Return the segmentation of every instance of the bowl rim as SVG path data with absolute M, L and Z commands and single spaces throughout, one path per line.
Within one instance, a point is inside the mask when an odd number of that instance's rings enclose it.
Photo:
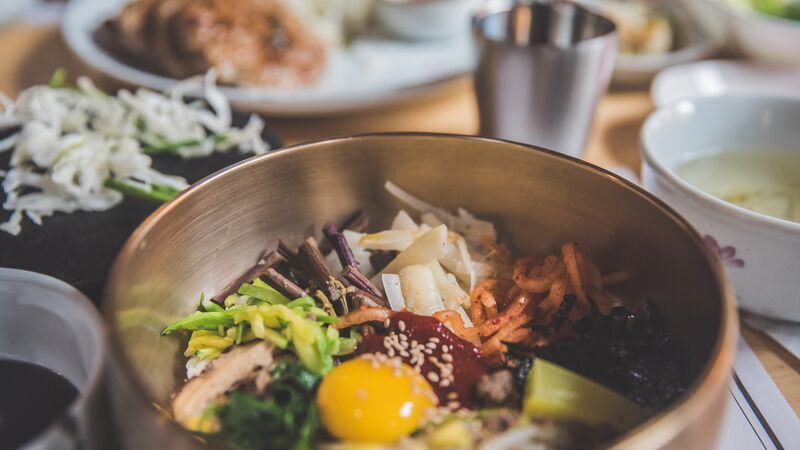
M 702 410 L 699 405 L 711 404 L 718 390 L 726 386 L 731 372 L 738 333 L 738 311 L 733 290 L 720 263 L 691 224 L 668 205 L 636 184 L 605 169 L 575 157 L 544 148 L 507 140 L 457 134 L 424 132 L 383 132 L 355 134 L 296 144 L 277 151 L 249 158 L 222 169 L 198 181 L 149 215 L 130 236 L 116 258 L 104 290 L 102 309 L 103 317 L 107 320 L 111 363 L 117 366 L 137 399 L 155 415 L 164 415 L 139 378 L 133 376 L 132 365 L 123 346 L 116 324 L 113 294 L 116 285 L 124 281 L 126 259 L 159 220 L 196 191 L 225 175 L 253 164 L 265 164 L 269 161 L 289 157 L 293 154 L 326 145 L 358 140 L 380 140 L 390 138 L 427 138 L 475 141 L 514 147 L 520 152 L 535 151 L 593 173 L 635 193 L 658 208 L 693 241 L 706 261 L 719 289 L 722 302 L 719 329 L 711 350 L 711 357 L 706 360 L 685 393 L 668 406 L 636 427 L 608 443 L 609 448 L 639 448 L 646 443 L 648 447 L 661 448 L 690 424 L 700 418 Z M 165 426 L 188 439 L 196 439 L 196 435 L 170 418 Z M 224 445 L 207 441 L 206 448 L 221 450 L 228 449 Z
M 670 117 L 679 113 L 679 109 L 684 108 L 689 104 L 696 106 L 723 103 L 730 103 L 756 105 L 765 101 L 771 104 L 792 104 L 800 108 L 800 96 L 787 96 L 767 95 L 755 93 L 741 93 L 699 97 L 682 100 L 677 100 L 662 107 L 651 113 L 646 119 L 641 131 L 640 144 L 643 163 L 650 167 L 662 178 L 668 181 L 672 186 L 677 187 L 682 194 L 700 199 L 701 203 L 711 206 L 716 211 L 728 217 L 744 221 L 749 225 L 800 235 L 800 224 L 787 220 L 752 211 L 718 198 L 697 188 L 685 180 L 676 173 L 675 168 L 668 168 L 653 148 L 651 135 L 656 132 L 655 128 L 661 123 L 671 121 Z M 720 153 L 733 151 L 722 148 Z

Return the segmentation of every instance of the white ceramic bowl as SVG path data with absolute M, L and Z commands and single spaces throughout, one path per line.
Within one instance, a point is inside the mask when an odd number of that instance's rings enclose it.
M 376 16 L 381 25 L 390 33 L 401 38 L 415 40 L 441 39 L 460 35 L 468 35 L 470 28 L 470 20 L 473 9 L 478 2 L 474 0 L 377 0 L 376 5 Z
M 695 98 L 734 94 L 758 94 L 776 96 L 793 96 L 800 97 L 800 68 L 780 68 L 748 62 L 727 60 L 710 60 L 683 64 L 666 69 L 658 74 L 651 85 L 651 96 L 656 106 L 660 108 L 676 101 Z
M 685 216 L 697 229 L 725 265 L 736 292 L 741 307 L 764 315 L 786 320 L 800 321 L 800 224 L 759 214 L 722 201 L 697 189 L 678 176 L 675 171 L 682 163 L 715 147 L 721 151 L 747 149 L 755 151 L 779 150 L 800 152 L 800 100 L 780 97 L 743 95 L 716 97 L 679 101 L 655 112 L 647 119 L 642 132 L 643 180 L 645 187 Z
M 756 60 L 773 64 L 800 66 L 800 52 L 797 47 L 800 42 L 800 21 L 789 20 L 760 13 L 756 11 L 733 5 L 730 0 L 693 0 L 697 7 L 698 15 L 704 15 L 709 22 L 723 22 L 737 48 L 746 56 Z

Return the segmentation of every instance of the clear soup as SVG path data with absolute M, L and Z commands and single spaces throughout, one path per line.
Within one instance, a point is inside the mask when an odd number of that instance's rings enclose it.
M 758 213 L 785 220 L 800 223 L 800 152 L 740 150 L 742 151 L 715 151 L 682 163 L 677 169 L 678 175 L 697 188 L 720 199 Z

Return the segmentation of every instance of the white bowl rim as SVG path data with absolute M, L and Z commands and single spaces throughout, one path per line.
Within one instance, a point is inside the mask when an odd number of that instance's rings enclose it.
M 800 89 L 793 91 L 785 89 L 767 89 L 744 87 L 735 83 L 731 83 L 721 92 L 710 94 L 702 93 L 699 89 L 684 96 L 666 95 L 664 85 L 668 85 L 672 78 L 686 76 L 683 72 L 688 72 L 692 69 L 702 70 L 706 68 L 716 68 L 734 72 L 756 68 L 767 70 L 776 68 L 774 66 L 758 61 L 752 61 L 721 59 L 707 59 L 684 62 L 667 67 L 656 74 L 651 83 L 649 90 L 650 98 L 658 109 L 665 108 L 674 103 L 704 98 L 713 98 L 723 96 L 749 96 L 795 98 L 800 98 Z M 782 67 L 778 70 L 796 70 L 800 75 L 800 69 Z M 734 88 L 740 92 L 733 92 Z
M 666 115 L 675 113 L 678 108 L 687 103 L 695 104 L 731 102 L 740 102 L 751 103 L 754 99 L 765 100 L 771 103 L 789 103 L 797 105 L 800 109 L 800 97 L 785 97 L 774 95 L 750 94 L 729 94 L 715 96 L 695 98 L 675 101 L 651 113 L 646 120 L 642 128 L 640 143 L 643 161 L 661 176 L 680 189 L 683 193 L 697 197 L 720 212 L 745 221 L 750 224 L 757 226 L 766 226 L 771 229 L 800 235 L 800 223 L 778 218 L 749 210 L 718 198 L 697 188 L 675 173 L 674 169 L 666 167 L 648 144 L 649 136 L 653 133 L 658 121 L 663 121 Z

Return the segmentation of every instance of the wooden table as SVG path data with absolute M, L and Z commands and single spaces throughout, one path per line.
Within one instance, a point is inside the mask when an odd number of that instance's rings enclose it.
M 455 81 L 437 92 L 411 102 L 357 114 L 291 119 L 267 118 L 267 124 L 278 132 L 288 144 L 348 134 L 384 131 L 426 131 L 467 134 L 475 134 L 477 130 L 477 112 L 469 78 L 463 78 Z M 47 82 L 54 70 L 63 66 L 73 75 L 88 74 L 88 70 L 70 55 L 55 27 L 20 24 L 0 30 L 0 91 L 12 97 L 26 87 Z M 624 166 L 638 172 L 641 161 L 638 150 L 639 129 L 646 115 L 654 108 L 646 91 L 627 92 L 612 92 L 605 97 L 599 106 L 585 159 L 602 166 Z M 743 334 L 797 414 L 800 415 L 800 361 L 761 332 L 744 327 Z

